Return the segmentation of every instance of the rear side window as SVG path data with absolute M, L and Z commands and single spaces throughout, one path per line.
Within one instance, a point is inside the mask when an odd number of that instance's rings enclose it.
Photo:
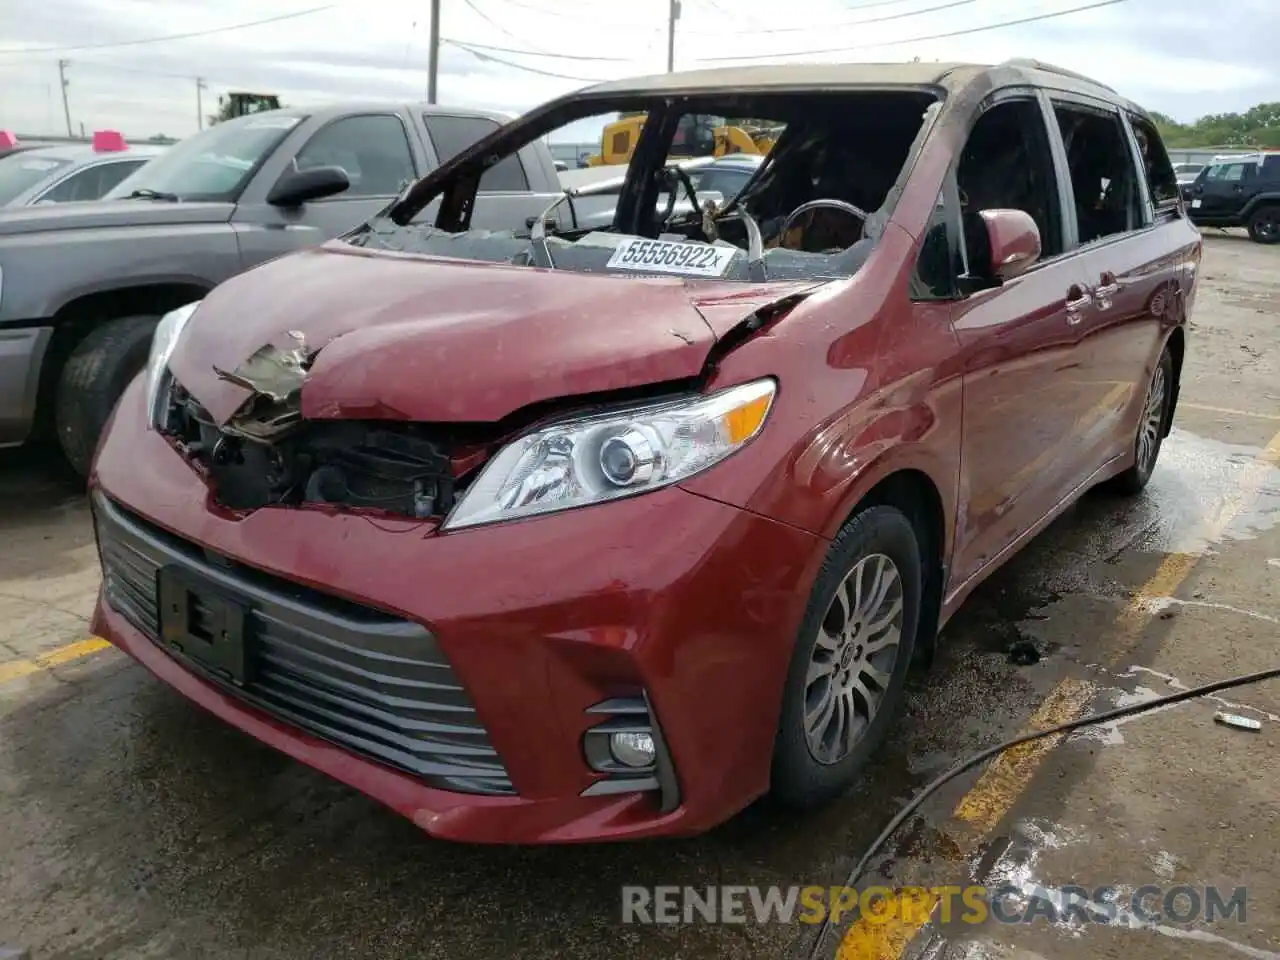
M 146 161 L 140 159 L 99 164 L 73 174 L 38 198 L 39 203 L 55 203 L 98 200 Z
M 1275 181 L 1280 180 L 1280 154 L 1270 154 L 1265 157 L 1261 170 L 1262 176 L 1269 180 Z
M 499 124 L 491 119 L 480 117 L 462 117 L 431 114 L 424 114 L 423 119 L 440 163 L 446 162 L 498 128 Z M 518 155 L 514 154 L 505 158 L 485 173 L 478 186 L 481 191 L 529 191 L 528 179 Z
M 1158 210 L 1167 204 L 1171 207 L 1175 205 L 1179 194 L 1176 174 L 1158 131 L 1151 122 L 1143 118 L 1131 115 L 1130 119 L 1145 167 L 1144 172 L 1152 201 Z
M 1205 178 L 1210 181 L 1240 182 L 1247 178 L 1251 168 L 1257 166 L 1253 161 L 1245 162 L 1223 163 L 1211 166 Z
M 1066 152 L 1069 176 L 1073 189 L 1079 241 L 1082 245 L 1130 231 L 1145 225 L 1146 217 L 1140 210 L 1134 157 L 1117 112 L 1055 102 L 1054 110 Z

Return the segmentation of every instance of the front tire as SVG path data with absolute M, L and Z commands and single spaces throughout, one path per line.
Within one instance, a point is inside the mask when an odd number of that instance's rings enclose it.
M 1268 204 L 1260 207 L 1252 213 L 1248 221 L 1247 227 L 1250 239 L 1257 243 L 1268 244 L 1274 244 L 1280 242 L 1280 205 Z
M 87 476 L 98 440 L 118 400 L 130 382 L 144 368 L 158 318 L 153 316 L 133 316 L 110 321 L 97 326 L 73 349 L 60 374 L 55 397 L 55 414 L 58 441 L 67 461 L 80 477 Z
M 1132 496 L 1141 493 L 1149 482 L 1159 455 L 1171 406 L 1174 379 L 1172 354 L 1166 346 L 1150 380 L 1134 442 L 1135 464 L 1111 480 L 1110 487 L 1117 494 Z
M 785 805 L 797 809 L 813 807 L 845 792 L 856 780 L 865 763 L 885 737 L 900 706 L 915 644 L 923 582 L 920 549 L 912 524 L 903 512 L 892 506 L 873 506 L 855 514 L 834 540 L 814 586 L 794 650 L 786 682 L 773 758 L 772 794 Z

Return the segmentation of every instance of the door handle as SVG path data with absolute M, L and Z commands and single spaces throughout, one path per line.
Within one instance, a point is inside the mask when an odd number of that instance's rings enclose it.
M 1083 311 L 1089 307 L 1092 302 L 1092 296 L 1076 284 L 1069 289 L 1065 305 L 1067 316 L 1067 324 L 1072 325 L 1078 324 L 1082 318 Z
M 1114 274 L 1105 270 L 1100 277 L 1100 285 L 1094 289 L 1093 294 L 1099 308 L 1105 310 L 1110 308 L 1112 303 L 1110 298 L 1120 291 L 1121 287 Z

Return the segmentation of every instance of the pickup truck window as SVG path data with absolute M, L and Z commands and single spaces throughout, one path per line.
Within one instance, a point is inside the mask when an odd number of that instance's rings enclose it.
M 0 207 L 47 178 L 59 168 L 67 165 L 70 161 L 56 158 L 27 156 L 21 152 L 0 159 Z
M 499 123 L 488 118 L 447 116 L 427 113 L 422 117 L 440 163 L 444 163 L 499 127 Z M 526 191 L 530 189 L 529 182 L 518 155 L 512 154 L 505 158 L 487 172 L 480 181 L 479 189 L 483 191 Z
M 128 198 L 137 191 L 152 191 L 159 194 L 170 194 L 187 201 L 235 202 L 252 176 L 266 158 L 304 117 L 300 115 L 273 115 L 247 116 L 220 123 L 180 142 L 124 180 L 106 195 L 106 199 Z
M 358 115 L 336 120 L 316 132 L 296 156 L 296 167 L 301 170 L 322 166 L 338 166 L 347 172 L 351 185 L 339 198 L 378 196 L 394 196 L 416 176 L 410 146 L 403 123 L 398 117 L 387 115 Z

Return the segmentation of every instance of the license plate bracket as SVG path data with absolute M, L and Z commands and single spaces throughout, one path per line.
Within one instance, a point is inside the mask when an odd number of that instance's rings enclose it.
M 165 647 L 239 686 L 244 686 L 252 679 L 253 653 L 248 628 L 248 609 L 245 604 L 230 596 L 209 579 L 179 566 L 167 565 L 157 571 L 157 590 L 160 641 Z

